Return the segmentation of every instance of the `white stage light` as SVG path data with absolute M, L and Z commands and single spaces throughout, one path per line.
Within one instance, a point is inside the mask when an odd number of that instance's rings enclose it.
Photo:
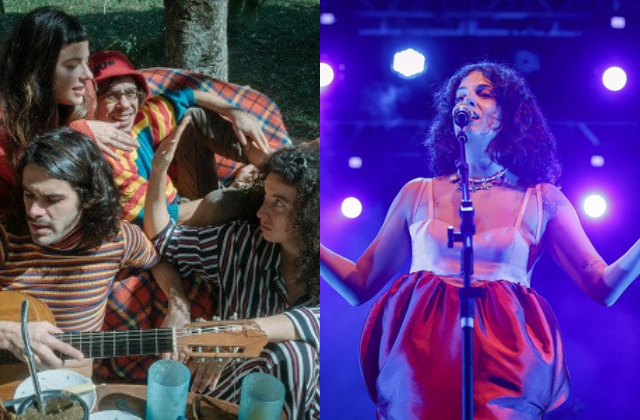
M 344 216 L 348 218 L 356 218 L 361 214 L 362 210 L 362 204 L 357 198 L 353 197 L 348 197 L 343 201 L 341 206 L 341 210 Z
M 320 63 L 320 87 L 322 88 L 328 86 L 333 81 L 334 77 L 334 72 L 332 68 L 329 64 L 325 63 Z
M 395 54 L 392 67 L 394 71 L 406 78 L 413 78 L 426 71 L 426 67 L 425 56 L 419 52 L 410 48 Z
M 360 157 L 356 156 L 353 156 L 349 158 L 348 164 L 350 168 L 354 169 L 358 169 L 362 167 L 362 160 Z
M 612 91 L 618 91 L 622 89 L 626 84 L 627 80 L 627 76 L 623 69 L 619 67 L 610 67 L 603 73 L 602 80 L 606 88 Z
M 583 206 L 584 211 L 587 215 L 593 218 L 597 218 L 602 216 L 605 213 L 607 206 L 605 199 L 599 195 L 596 194 L 588 196 L 584 201 Z

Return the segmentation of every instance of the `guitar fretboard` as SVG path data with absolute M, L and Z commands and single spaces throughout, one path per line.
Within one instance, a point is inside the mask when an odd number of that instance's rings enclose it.
M 59 334 L 55 336 L 62 341 L 81 351 L 86 358 L 108 358 L 133 355 L 148 355 L 174 351 L 175 336 L 172 329 L 167 328 L 163 329 L 139 330 L 110 331 L 106 332 L 74 333 Z M 4 350 L 0 352 L 0 365 L 7 364 L 14 364 L 20 362 L 11 352 Z

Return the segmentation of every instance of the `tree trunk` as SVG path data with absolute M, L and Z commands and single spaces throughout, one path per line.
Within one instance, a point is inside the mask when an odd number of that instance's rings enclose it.
M 228 58 L 227 35 L 228 0 L 164 0 L 165 12 L 165 60 L 168 66 L 175 68 L 186 69 L 203 73 L 212 77 L 224 80 L 228 80 Z

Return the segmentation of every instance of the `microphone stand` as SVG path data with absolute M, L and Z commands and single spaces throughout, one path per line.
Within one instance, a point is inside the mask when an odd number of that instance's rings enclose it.
M 460 124 L 456 122 L 461 128 L 457 135 L 460 151 L 460 157 L 456 163 L 456 167 L 460 176 L 460 184 L 462 192 L 462 199 L 459 212 L 461 219 L 460 232 L 455 232 L 452 226 L 448 226 L 448 247 L 452 248 L 455 242 L 462 242 L 461 259 L 461 273 L 463 277 L 463 287 L 459 290 L 460 304 L 460 315 L 462 334 L 462 420 L 473 420 L 473 341 L 474 315 L 474 303 L 473 299 L 480 296 L 480 289 L 471 287 L 471 274 L 473 274 L 473 243 L 472 239 L 476 229 L 473 219 L 474 211 L 469 192 L 469 168 L 466 159 L 465 145 L 467 141 L 467 137 L 463 127 L 468 123 Z

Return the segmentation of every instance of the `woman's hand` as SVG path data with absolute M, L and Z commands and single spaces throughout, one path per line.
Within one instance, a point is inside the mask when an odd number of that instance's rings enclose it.
M 110 124 L 102 121 L 88 120 L 87 124 L 93 133 L 96 143 L 102 152 L 117 160 L 120 160 L 120 158 L 113 149 L 116 149 L 124 151 L 133 151 L 140 145 L 133 137 Z
M 241 109 L 237 108 L 233 108 L 228 110 L 225 116 L 229 119 L 232 124 L 237 137 L 247 156 L 250 163 L 256 166 L 260 166 L 265 156 L 269 155 L 272 151 L 266 138 L 262 131 L 261 126 L 258 120 Z

